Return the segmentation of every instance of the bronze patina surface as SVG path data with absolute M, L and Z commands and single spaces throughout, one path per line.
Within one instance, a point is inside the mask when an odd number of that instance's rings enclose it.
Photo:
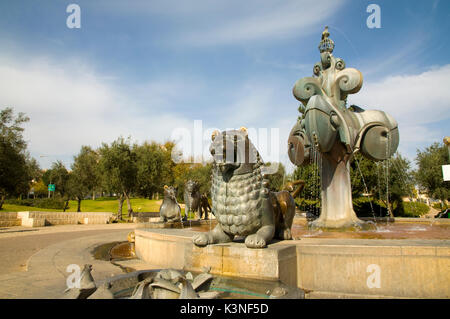
M 164 198 L 161 206 L 160 207 L 160 222 L 177 222 L 181 221 L 181 208 L 177 202 L 176 197 L 177 189 L 172 186 L 164 186 Z
M 358 92 L 362 88 L 363 78 L 361 72 L 353 68 L 346 68 L 344 60 L 333 56 L 334 43 L 329 37 L 328 26 L 322 34 L 322 39 L 319 45 L 321 61 L 315 64 L 313 69 L 314 77 L 303 77 L 295 83 L 293 90 L 294 97 L 302 103 L 299 108 L 301 115 L 292 129 L 288 141 L 288 154 L 292 163 L 296 165 L 307 165 L 314 152 L 319 152 L 322 159 L 321 182 L 321 213 L 319 218 L 313 222 L 312 226 L 327 228 L 346 228 L 359 227 L 364 223 L 357 218 L 353 209 L 350 179 L 350 162 L 354 154 L 359 151 L 368 158 L 378 161 L 385 160 L 391 157 L 397 149 L 399 142 L 399 135 L 397 123 L 392 117 L 383 111 L 373 110 L 366 110 L 354 105 L 347 107 L 347 96 Z
M 229 242 L 236 236 L 246 237 L 245 243 L 248 248 L 263 248 L 274 238 L 285 239 L 291 239 L 291 229 L 293 218 L 295 214 L 295 202 L 287 190 L 275 193 L 268 190 L 268 180 L 263 178 L 263 162 L 258 152 L 249 139 L 246 129 L 237 130 L 218 132 L 214 132 L 210 149 L 214 159 L 213 163 L 212 184 L 211 192 L 212 196 L 212 211 L 218 222 L 217 226 L 210 232 L 196 235 L 193 239 L 196 246 L 205 246 L 211 244 Z

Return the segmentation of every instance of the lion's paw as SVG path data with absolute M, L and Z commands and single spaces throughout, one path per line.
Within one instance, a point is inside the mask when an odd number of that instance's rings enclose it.
M 202 234 L 198 234 L 193 237 L 193 243 L 197 246 L 202 247 L 207 246 L 209 242 L 208 243 L 208 238 L 207 234 L 203 233 Z
M 282 230 L 281 234 L 281 238 L 285 240 L 291 240 L 292 238 L 291 230 L 289 228 L 285 228 L 287 229 Z
M 254 234 L 247 236 L 245 240 L 245 243 L 248 248 L 262 248 L 266 246 L 266 242 L 264 238 L 257 234 Z

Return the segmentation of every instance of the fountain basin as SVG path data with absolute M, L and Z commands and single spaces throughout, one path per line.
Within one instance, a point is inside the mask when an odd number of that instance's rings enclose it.
M 450 239 L 450 219 L 403 218 L 378 218 L 375 220 L 372 218 L 361 218 L 365 223 L 367 227 L 362 227 L 362 229 L 354 229 L 350 231 L 346 229 L 315 229 L 308 226 L 308 220 L 303 217 L 295 217 L 292 229 L 292 235 L 294 239 L 311 238 L 327 238 L 356 239 L 446 239 Z M 211 223 L 193 224 L 191 228 L 186 227 L 186 229 L 204 232 L 208 231 L 216 226 L 216 220 Z
M 136 227 L 139 228 L 166 229 L 164 228 L 176 228 L 178 229 L 202 226 L 208 226 L 212 223 L 211 222 L 210 220 L 202 220 L 198 219 L 194 220 L 169 222 L 163 222 L 159 221 L 159 216 L 158 218 L 154 218 L 149 221 L 145 222 L 138 222 Z
M 363 227 L 363 229 L 350 231 L 346 231 L 343 229 L 314 229 L 309 227 L 306 218 L 295 218 L 292 230 L 293 237 L 296 239 L 307 238 L 327 238 L 358 239 L 441 239 L 443 240 L 450 239 L 450 219 L 444 219 L 407 218 L 378 218 L 375 220 L 372 218 L 361 218 L 368 227 Z
M 211 274 L 239 278 L 248 278 L 268 280 L 278 280 L 288 285 L 294 285 L 306 291 L 306 298 L 450 298 L 450 239 L 365 239 L 343 238 L 315 238 L 307 237 L 297 240 L 274 242 L 264 249 L 247 249 L 242 241 L 224 244 L 212 245 L 202 248 L 194 246 L 191 238 L 196 232 L 189 230 L 163 229 L 136 229 L 136 253 L 139 258 L 153 265 L 163 268 L 183 269 L 187 271 L 199 272 L 205 267 L 211 267 Z M 379 287 L 370 283 L 374 276 L 379 276 Z

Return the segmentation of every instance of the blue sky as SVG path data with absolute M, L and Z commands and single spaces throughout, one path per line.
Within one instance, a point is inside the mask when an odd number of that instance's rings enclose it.
M 359 69 L 364 74 L 364 85 L 359 93 L 349 97 L 349 102 L 363 107 L 383 110 L 391 114 L 399 122 L 400 136 L 399 151 L 413 161 L 418 147 L 422 149 L 450 134 L 450 57 L 450 1 L 443 1 L 271 0 L 187 0 L 143 1 L 108 0 L 38 0 L 3 0 L 0 4 L 0 107 L 11 106 L 31 117 L 25 132 L 31 154 L 46 168 L 57 158 L 68 165 L 82 145 L 98 146 L 103 142 L 110 142 L 120 136 L 130 136 L 137 141 L 151 140 L 162 141 L 169 139 L 176 128 L 192 129 L 194 120 L 203 120 L 203 128 L 279 128 L 280 160 L 292 170 L 285 153 L 288 134 L 298 114 L 298 103 L 291 94 L 296 79 L 312 75 L 312 67 L 319 59 L 318 45 L 323 28 L 326 24 L 336 45 L 334 55 L 345 60 L 346 66 Z M 381 29 L 370 29 L 366 26 L 367 6 L 373 2 L 381 7 Z M 66 8 L 72 2 L 81 7 L 81 29 L 68 29 Z

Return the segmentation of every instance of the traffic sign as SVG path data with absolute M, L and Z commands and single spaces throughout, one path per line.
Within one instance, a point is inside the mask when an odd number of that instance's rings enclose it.
M 55 191 L 55 184 L 49 184 L 48 187 L 48 191 Z
M 443 173 L 443 177 L 444 181 L 450 181 L 450 165 L 443 165 L 442 168 Z

